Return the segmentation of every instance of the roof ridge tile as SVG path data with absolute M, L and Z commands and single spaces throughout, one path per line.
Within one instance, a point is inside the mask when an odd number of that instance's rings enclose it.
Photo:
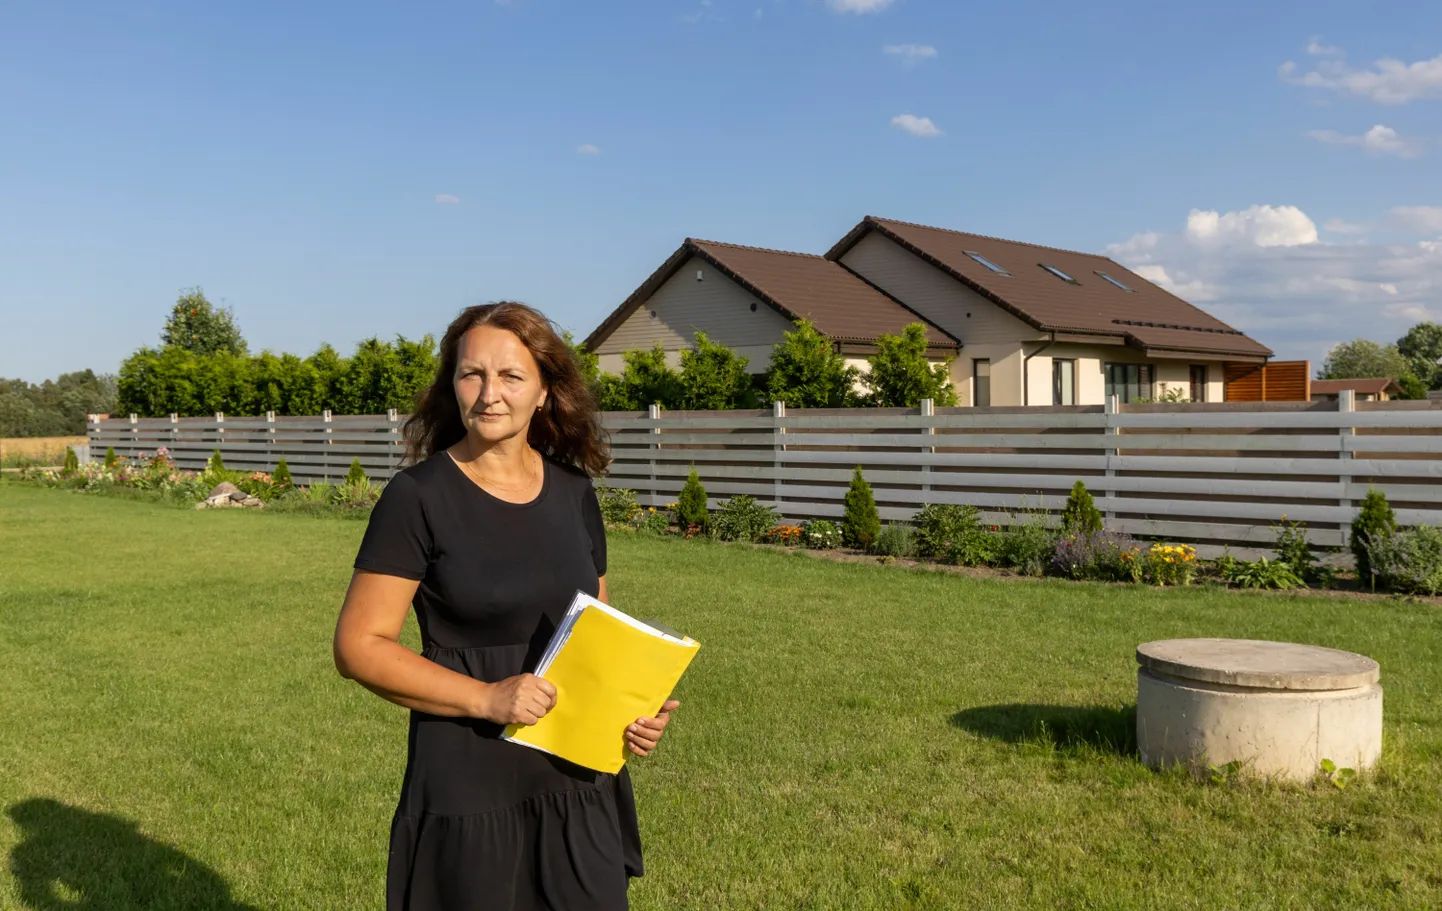
M 1074 250 L 993 236 L 907 221 L 876 216 L 866 216 L 867 220 L 880 224 L 894 224 L 968 237 L 1059 253 L 1083 256 L 1113 262 L 1111 258 L 1102 254 Z

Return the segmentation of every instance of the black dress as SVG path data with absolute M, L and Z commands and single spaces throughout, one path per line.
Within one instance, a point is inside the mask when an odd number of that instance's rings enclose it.
M 641 847 L 631 782 L 625 770 L 618 775 L 601 774 L 498 738 L 502 728 L 486 721 L 438 717 L 413 710 L 410 717 L 407 768 L 391 833 L 386 892 L 388 911 L 607 911 L 626 908 L 629 877 L 642 875 Z M 577 590 L 596 595 L 607 564 L 604 528 L 591 480 L 574 469 L 546 460 L 541 491 L 531 503 L 513 505 L 485 493 L 444 451 L 394 476 L 375 507 L 354 567 L 420 581 L 414 601 L 426 658 L 487 683 L 532 670 Z

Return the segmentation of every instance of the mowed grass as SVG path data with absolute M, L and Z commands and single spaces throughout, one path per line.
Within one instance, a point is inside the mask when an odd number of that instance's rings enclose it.
M 677 694 L 684 704 L 657 755 L 633 764 L 648 871 L 631 889 L 635 909 L 1190 908 L 1442 907 L 1442 610 L 1426 604 L 971 579 L 951 574 L 838 564 L 773 551 L 614 535 L 610 579 L 617 605 L 692 634 L 704 647 Z M 364 523 L 236 511 L 200 511 L 0 484 L 0 856 L 0 907 L 113 909 L 380 908 L 388 826 L 405 760 L 405 713 L 334 674 L 329 637 Z M 1348 790 L 1243 783 L 1208 785 L 1143 769 L 1130 754 L 1137 643 L 1182 635 L 1294 640 L 1360 651 L 1381 662 L 1386 693 L 1385 769 Z

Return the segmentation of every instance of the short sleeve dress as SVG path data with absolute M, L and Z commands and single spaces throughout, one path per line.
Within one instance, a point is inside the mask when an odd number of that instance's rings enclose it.
M 410 714 L 407 766 L 391 831 L 386 890 L 387 911 L 614 911 L 627 908 L 628 878 L 642 875 L 642 856 L 633 792 L 628 774 L 601 774 L 500 739 L 501 727 L 487 721 L 439 717 L 415 711 Z M 591 479 L 575 469 L 545 459 L 541 492 L 529 503 L 515 505 L 491 496 L 472 481 L 447 453 L 441 452 L 397 474 L 386 487 L 372 515 L 354 566 L 358 569 L 420 581 L 414 600 L 426 659 L 479 680 L 495 682 L 533 669 L 578 589 L 595 597 L 607 565 L 604 528 Z

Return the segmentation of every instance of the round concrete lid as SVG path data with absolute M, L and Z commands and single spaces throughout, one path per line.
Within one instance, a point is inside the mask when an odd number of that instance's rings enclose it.
M 1146 669 L 1179 678 L 1244 687 L 1289 690 L 1342 690 L 1369 685 L 1379 680 L 1380 668 L 1376 661 L 1363 655 L 1317 646 L 1255 640 L 1198 638 L 1154 641 L 1137 647 L 1136 660 Z

